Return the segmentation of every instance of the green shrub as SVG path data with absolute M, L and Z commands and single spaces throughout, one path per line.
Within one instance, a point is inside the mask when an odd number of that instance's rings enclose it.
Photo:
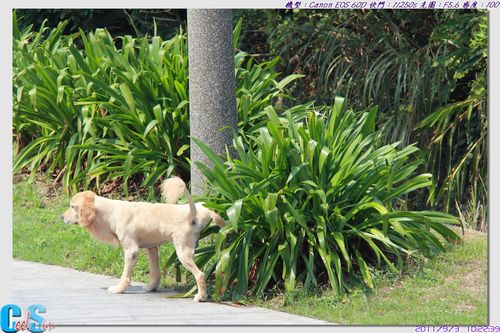
M 217 234 L 214 246 L 198 249 L 197 259 L 207 273 L 215 272 L 215 298 L 219 299 L 229 287 L 233 287 L 234 297 L 263 294 L 270 282 L 284 281 L 286 290 L 293 290 L 299 282 L 307 288 L 320 285 L 325 279 L 339 295 L 360 279 L 369 287 L 373 287 L 370 269 L 385 266 L 397 273 L 403 268 L 405 261 L 429 256 L 434 252 L 444 250 L 443 243 L 461 239 L 444 224 L 460 224 L 456 218 L 448 214 L 432 211 L 405 211 L 403 199 L 407 193 L 431 185 L 431 174 L 414 174 L 421 161 L 413 159 L 419 149 L 412 145 L 397 150 L 398 144 L 380 145 L 382 132 L 375 130 L 376 108 L 357 117 L 352 111 L 344 110 L 343 99 L 337 98 L 333 109 L 315 110 L 303 108 L 293 116 L 304 121 L 293 120 L 290 109 L 280 117 L 271 106 L 266 108 L 267 124 L 246 137 L 236 136 L 233 144 L 238 157 L 221 160 L 203 142 L 195 141 L 215 165 L 213 169 L 197 164 L 207 178 L 213 192 L 204 199 L 207 205 L 227 215 L 230 224 Z M 207 235 L 216 230 L 212 229 L 202 234 Z
M 14 12 L 13 79 L 14 98 L 13 115 L 13 127 L 15 146 L 14 173 L 27 167 L 33 174 L 41 169 L 61 175 L 66 190 L 97 185 L 106 180 L 118 179 L 124 182 L 123 190 L 127 193 L 129 179 L 138 180 L 153 193 L 154 185 L 163 177 L 178 174 L 189 180 L 189 137 L 187 48 L 185 34 L 181 33 L 166 41 L 157 36 L 138 38 L 125 36 L 113 39 L 106 30 L 98 29 L 94 32 L 69 35 L 61 34 L 68 22 L 63 22 L 55 29 L 42 28 L 36 32 L 31 31 L 31 25 L 21 31 Z M 236 64 L 238 110 L 242 130 L 253 127 L 258 119 L 254 117 L 266 106 L 271 105 L 278 96 L 283 95 L 285 86 L 300 76 L 292 75 L 279 82 L 275 80 L 277 74 L 273 69 L 278 59 L 257 65 L 245 52 L 240 51 L 235 54 Z M 235 28 L 235 45 L 241 28 L 241 20 Z M 118 39 L 122 47 L 117 47 Z M 80 43 L 84 49 L 77 48 Z
M 401 141 L 405 144 L 419 141 L 427 169 L 433 173 L 435 186 L 431 191 L 436 200 L 432 202 L 434 208 L 454 211 L 455 205 L 473 208 L 487 203 L 487 160 L 486 156 L 487 126 L 487 12 L 483 10 L 457 11 L 436 11 L 414 10 L 411 15 L 404 11 L 343 11 L 301 10 L 289 15 L 276 17 L 275 29 L 268 29 L 268 39 L 271 51 L 282 56 L 281 66 L 284 73 L 302 73 L 306 75 L 292 92 L 300 101 L 313 99 L 330 104 L 334 95 L 345 96 L 355 108 L 361 111 L 376 104 L 379 108 L 378 126 L 384 126 L 385 142 Z M 420 197 L 414 196 L 414 208 L 427 205 Z
M 111 36 L 103 28 L 88 34 L 80 32 L 84 50 L 80 50 L 75 46 L 77 35 L 63 36 L 61 32 L 66 23 L 62 23 L 47 34 L 45 27 L 33 34 L 29 29 L 14 36 L 14 93 L 17 97 L 14 106 L 14 132 L 18 139 L 20 152 L 15 156 L 14 173 L 28 166 L 34 173 L 42 166 L 50 171 L 64 170 L 64 185 L 75 187 L 82 183 L 88 186 L 92 180 L 121 177 L 125 182 L 134 174 L 142 174 L 144 178 L 143 185 L 152 186 L 160 177 L 188 170 L 188 135 L 187 66 L 186 37 L 182 33 L 167 41 L 162 41 L 160 37 L 134 39 L 129 36 L 121 37 L 122 47 L 118 50 Z

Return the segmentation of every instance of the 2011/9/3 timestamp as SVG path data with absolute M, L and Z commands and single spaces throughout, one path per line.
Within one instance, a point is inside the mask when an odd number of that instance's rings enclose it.
M 448 333 L 461 332 L 482 333 L 491 332 L 500 332 L 500 326 L 415 326 L 415 332 L 420 333 L 433 332 L 437 333 L 438 332 Z

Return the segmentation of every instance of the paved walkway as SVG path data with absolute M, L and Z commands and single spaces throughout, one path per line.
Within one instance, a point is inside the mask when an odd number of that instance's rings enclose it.
M 24 261 L 14 260 L 13 265 L 14 280 L 13 285 L 13 303 L 25 307 L 32 304 L 43 304 L 48 311 L 43 315 L 46 320 L 58 325 L 222 325 L 323 325 L 331 323 L 257 307 L 210 303 L 195 303 L 192 299 L 168 298 L 168 295 L 179 294 L 175 291 L 164 289 L 151 293 L 143 292 L 141 283 L 133 283 L 124 294 L 110 294 L 106 288 L 117 283 L 118 278 L 78 271 L 72 269 Z

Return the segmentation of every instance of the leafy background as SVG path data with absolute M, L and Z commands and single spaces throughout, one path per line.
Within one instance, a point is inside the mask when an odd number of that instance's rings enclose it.
M 242 17 L 241 34 L 236 46 L 251 56 L 249 60 L 261 64 L 266 61 L 277 79 L 293 74 L 305 75 L 290 85 L 287 96 L 273 96 L 275 104 L 291 106 L 295 103 L 307 103 L 314 100 L 317 105 L 332 104 L 335 96 L 345 96 L 354 109 L 362 111 L 376 105 L 380 109 L 376 127 L 383 128 L 386 142 L 401 141 L 405 144 L 418 142 L 425 162 L 425 169 L 435 176 L 430 194 L 417 192 L 411 202 L 418 209 L 428 205 L 458 214 L 469 224 L 485 231 L 487 208 L 487 82 L 486 78 L 487 58 L 487 12 L 478 10 L 438 11 L 413 10 L 409 16 L 407 11 L 349 11 L 233 10 L 235 23 Z M 186 29 L 186 10 L 121 9 L 97 10 L 42 10 L 17 10 L 22 29 L 31 24 L 38 31 L 42 25 L 54 27 L 62 20 L 69 21 L 61 31 L 65 33 L 79 33 L 79 29 L 90 32 L 103 27 L 113 36 L 164 36 L 165 40 Z M 74 37 L 73 42 L 78 48 L 83 47 L 83 39 Z M 122 38 L 115 38 L 114 43 L 118 49 L 122 43 Z M 238 66 L 247 61 L 239 57 Z

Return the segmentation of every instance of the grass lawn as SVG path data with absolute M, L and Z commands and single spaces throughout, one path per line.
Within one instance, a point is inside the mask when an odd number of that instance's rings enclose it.
M 449 248 L 448 252 L 437 256 L 421 266 L 412 268 L 400 276 L 379 273 L 375 278 L 375 288 L 370 291 L 355 289 L 340 301 L 330 291 L 307 293 L 303 291 L 275 295 L 269 299 L 251 301 L 256 305 L 342 324 L 363 325 L 487 325 L 487 234 L 467 230 L 464 244 Z M 115 276 L 121 275 L 123 265 L 122 250 L 96 241 L 81 227 L 65 225 L 59 217 L 68 206 L 70 200 L 58 190 L 50 189 L 45 182 L 31 184 L 24 180 L 14 183 L 13 198 L 13 253 L 15 258 L 74 268 L 80 270 Z M 146 255 L 142 250 L 132 280 L 146 282 L 148 278 L 149 269 Z M 185 290 L 193 286 L 192 279 L 187 280 L 189 285 L 175 283 L 174 273 L 170 267 L 162 279 L 162 286 L 174 287 Z M 166 244 L 160 248 L 161 268 L 173 251 L 172 245 Z
M 464 244 L 452 247 L 448 252 L 437 256 L 421 266 L 412 268 L 406 273 L 399 277 L 389 274 L 380 274 L 374 279 L 375 287 L 372 291 L 354 290 L 342 300 L 338 300 L 329 292 L 307 294 L 303 291 L 275 296 L 271 299 L 257 302 L 259 306 L 325 320 L 341 324 L 351 325 L 487 325 L 487 237 L 485 233 L 466 230 Z

